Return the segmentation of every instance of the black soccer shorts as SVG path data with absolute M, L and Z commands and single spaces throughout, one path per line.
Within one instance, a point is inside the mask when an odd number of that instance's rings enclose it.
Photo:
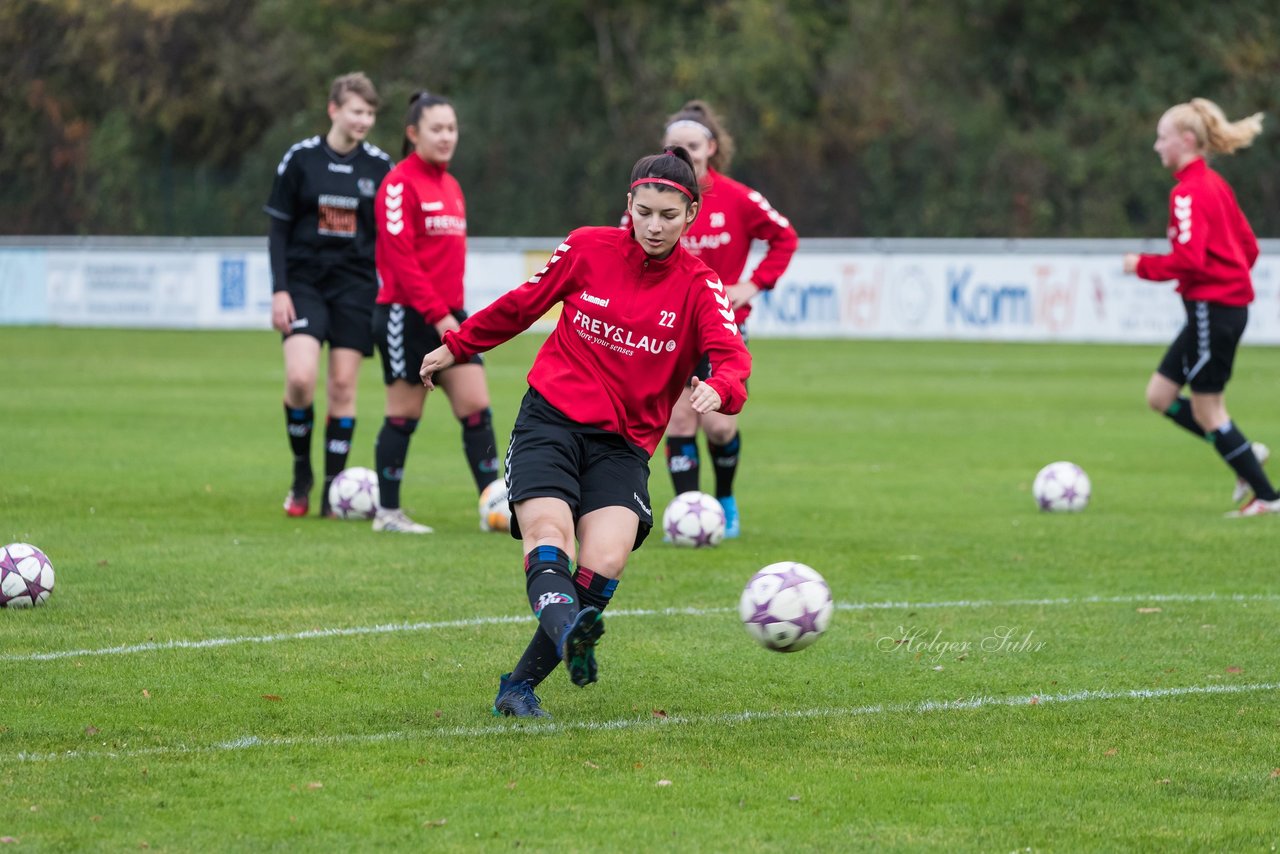
M 588 513 L 605 507 L 620 506 L 630 508 L 639 518 L 639 526 L 632 550 L 638 549 L 650 532 L 654 522 L 648 489 L 649 457 L 644 451 L 630 444 L 620 435 L 578 424 L 547 403 L 540 393 L 530 388 L 523 401 L 508 446 L 506 461 L 506 476 L 511 504 L 535 497 L 557 497 L 569 505 L 575 522 Z M 510 534 L 521 540 L 518 521 L 513 515 Z
M 301 334 L 308 335 L 333 347 L 356 349 L 366 357 L 372 355 L 374 342 L 371 323 L 377 290 L 376 281 L 372 278 L 360 278 L 338 271 L 332 271 L 318 282 L 290 281 L 288 288 L 295 309 L 296 319 L 285 336 Z
M 1228 306 L 1210 302 L 1184 300 L 1188 321 L 1170 345 L 1158 367 L 1158 373 L 1180 385 L 1188 385 L 1193 392 L 1211 394 L 1222 392 L 1231 376 L 1236 352 L 1248 319 L 1248 308 L 1244 306 Z
M 420 313 L 411 307 L 399 304 L 379 304 L 374 307 L 372 324 L 373 332 L 381 357 L 385 385 L 390 385 L 397 380 L 404 380 L 414 384 L 421 384 L 420 370 L 424 356 L 442 345 L 442 339 L 434 324 L 428 323 Z M 450 313 L 461 324 L 468 314 L 462 310 L 455 310 Z M 477 353 L 466 362 L 483 365 L 482 357 Z

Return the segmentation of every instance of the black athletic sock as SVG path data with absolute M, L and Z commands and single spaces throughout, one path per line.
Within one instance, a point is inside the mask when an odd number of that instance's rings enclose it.
M 400 490 L 410 439 L 419 422 L 415 419 L 394 417 L 386 417 L 375 444 L 375 460 L 379 484 L 379 507 L 387 509 L 396 509 L 400 507 Z
M 296 494 L 306 495 L 315 481 L 310 459 L 311 439 L 314 423 L 314 406 L 310 405 L 302 409 L 293 408 L 284 404 L 288 439 L 293 456 L 293 483 L 290 489 Z
M 1248 483 L 1258 498 L 1267 501 L 1274 501 L 1280 498 L 1277 494 L 1253 451 L 1251 444 L 1232 422 L 1228 421 L 1225 425 L 1209 434 L 1216 450 L 1238 475 Z
M 498 465 L 496 440 L 492 425 L 492 410 L 488 408 L 461 419 L 463 447 L 479 493 L 481 491 L 497 478 Z
M 356 421 L 355 417 L 329 417 L 326 424 L 325 441 L 325 467 L 324 486 L 321 496 L 321 515 L 327 514 L 330 508 L 328 495 L 330 485 L 336 476 L 345 468 L 351 445 Z
M 561 662 L 556 653 L 557 644 L 539 626 L 512 674 L 510 681 L 528 681 L 535 687 L 554 671 Z M 595 607 L 603 612 L 611 600 L 618 583 L 618 579 L 610 579 L 580 566 L 574 575 L 574 586 L 583 605 Z
M 525 558 L 526 586 L 529 602 L 542 630 L 557 645 L 561 637 L 580 609 L 576 590 L 571 575 L 571 562 L 567 554 L 556 546 L 536 546 Z
M 667 464 L 672 480 L 675 494 L 679 495 L 685 492 L 697 490 L 699 485 L 699 454 L 696 436 L 668 436 L 666 442 Z
M 738 465 L 740 448 L 740 433 L 735 433 L 728 443 L 719 446 L 708 439 L 707 443 L 709 452 L 714 468 L 716 487 L 715 497 L 724 498 L 733 495 L 733 483 Z
M 1194 419 L 1190 400 L 1180 395 L 1164 413 L 1165 416 L 1188 431 L 1202 438 L 1208 438 L 1205 432 Z

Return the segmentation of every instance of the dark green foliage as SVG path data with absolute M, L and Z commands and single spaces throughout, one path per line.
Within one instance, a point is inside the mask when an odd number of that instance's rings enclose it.
M 476 235 L 559 234 L 579 224 L 613 222 L 622 210 L 629 164 L 658 146 L 662 119 L 689 97 L 704 97 L 723 113 L 740 146 L 733 173 L 759 188 L 809 236 L 1159 236 L 1169 181 L 1150 150 L 1156 120 L 1165 107 L 1198 95 L 1218 101 L 1231 118 L 1277 108 L 1280 30 L 1267 0 L 1184 7 L 1142 0 L 1104 4 L 1047 0 L 858 0 L 676 0 L 662 5 L 565 0 L 511 4 L 479 0 L 321 2 L 296 0 L 135 0 L 105 4 L 50 0 L 12 0 L 0 8 L 0 108 L 9 119 L 0 128 L 0 230 L 10 233 L 251 234 L 265 231 L 261 210 L 275 162 L 292 141 L 328 128 L 323 104 L 331 77 L 359 67 L 373 77 L 385 100 L 372 140 L 398 156 L 404 105 L 409 92 L 424 86 L 452 97 L 458 107 L 464 139 L 454 169 L 468 194 L 470 231 Z M 1218 161 L 1261 236 L 1280 235 L 1280 148 L 1273 118 L 1252 150 Z

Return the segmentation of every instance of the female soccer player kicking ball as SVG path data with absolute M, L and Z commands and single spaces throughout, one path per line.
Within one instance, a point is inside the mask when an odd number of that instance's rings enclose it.
M 1170 346 L 1146 389 L 1148 404 L 1191 433 L 1209 440 L 1238 477 L 1233 501 L 1241 502 L 1252 489 L 1253 498 L 1227 516 L 1252 516 L 1280 512 L 1280 498 L 1261 466 L 1269 454 L 1262 444 L 1251 445 L 1225 410 L 1224 392 L 1254 296 L 1250 271 L 1258 255 L 1258 243 L 1227 182 L 1205 162 L 1209 153 L 1229 154 L 1250 144 L 1261 131 L 1261 113 L 1231 124 L 1214 102 L 1198 98 L 1168 109 L 1159 121 L 1154 149 L 1179 183 L 1171 191 L 1169 229 L 1172 251 L 1167 255 L 1128 254 L 1123 257 L 1124 271 L 1155 282 L 1177 278 L 1188 321 Z M 1190 399 L 1179 394 L 1184 384 L 1190 387 Z
M 429 389 L 437 372 L 505 341 L 527 328 L 556 303 L 564 304 L 559 322 L 536 356 L 507 452 L 506 474 L 513 513 L 512 535 L 523 540 L 527 596 L 540 625 L 512 672 L 501 676 L 493 712 L 520 717 L 548 717 L 533 689 L 563 661 L 575 686 L 598 680 L 594 648 L 605 628 L 600 614 L 613 596 L 630 552 L 640 546 L 654 524 L 648 490 L 648 462 L 660 441 L 674 405 L 700 357 L 707 353 L 714 371 L 705 382 L 694 380 L 689 399 L 696 413 L 737 413 L 744 403 L 751 360 L 739 334 L 729 296 L 714 272 L 680 246 L 680 238 L 698 214 L 700 193 L 691 158 L 683 148 L 668 148 L 664 154 L 644 157 L 633 166 L 628 199 L 632 228 L 582 228 L 570 233 L 540 272 L 443 336 L 443 345 L 425 356 L 419 376 Z

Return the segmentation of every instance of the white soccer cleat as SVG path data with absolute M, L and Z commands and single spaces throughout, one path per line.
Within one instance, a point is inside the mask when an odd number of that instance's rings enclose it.
M 1237 478 L 1236 484 L 1233 493 L 1232 502 L 1238 504 L 1245 499 L 1249 493 L 1251 488 L 1247 482 L 1241 478 Z M 1252 442 L 1252 450 L 1260 465 L 1265 466 L 1270 456 L 1270 451 L 1268 446 L 1260 442 Z
M 379 508 L 373 520 L 372 527 L 375 532 L 392 532 L 414 534 L 429 534 L 434 532 L 433 528 L 413 521 L 399 508 L 389 509 Z
M 1280 513 L 1280 499 L 1273 501 L 1267 501 L 1255 497 L 1238 510 L 1229 512 L 1225 514 L 1227 518 L 1240 518 L 1275 514 Z

